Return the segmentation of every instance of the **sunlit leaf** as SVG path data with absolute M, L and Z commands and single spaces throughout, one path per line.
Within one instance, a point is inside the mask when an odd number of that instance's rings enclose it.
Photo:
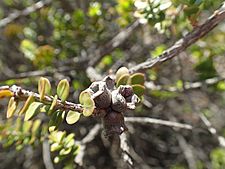
M 12 97 L 13 96 L 13 92 L 12 92 L 9 90 L 0 90 L 0 98 L 8 97 Z
M 68 124 L 72 124 L 76 123 L 79 119 L 80 117 L 80 113 L 76 111 L 69 111 L 66 117 L 66 121 Z
M 60 81 L 57 87 L 57 94 L 59 97 L 63 102 L 68 98 L 69 92 L 69 87 L 70 89 L 69 82 L 65 79 L 64 79 Z
M 118 69 L 116 73 L 116 80 L 115 78 L 116 83 L 117 83 L 121 76 L 125 74 L 129 74 L 129 70 L 125 67 L 122 67 Z
M 70 148 L 63 148 L 59 153 L 59 155 L 67 155 L 71 152 L 72 148 L 73 147 L 68 147 Z
M 43 100 L 45 95 L 48 94 L 50 94 L 51 90 L 51 85 L 48 79 L 43 77 L 42 76 L 39 80 L 38 85 L 38 91 L 40 95 L 40 100 Z
M 79 100 L 81 104 L 82 104 L 84 108 L 83 113 L 84 116 L 89 116 L 93 113 L 95 106 L 94 100 L 91 98 L 91 94 L 87 91 L 83 91 L 83 93 L 82 91 L 79 97 Z
M 8 104 L 7 114 L 7 118 L 8 118 L 12 117 L 16 110 L 18 103 L 15 99 L 14 97 L 11 97 Z
M 90 91 L 89 93 L 86 89 L 85 91 L 82 91 L 79 96 L 79 102 L 82 104 L 84 104 L 86 101 L 87 100 L 90 98 L 91 98 L 91 96 Z
M 35 100 L 33 94 L 31 94 L 26 101 L 21 109 L 18 114 L 21 115 L 25 113 L 32 102 L 33 103 Z
M 32 103 L 31 103 L 27 110 L 25 114 L 25 118 L 24 119 L 25 121 L 29 120 L 33 117 L 39 112 L 40 112 L 40 108 L 44 105 L 42 103 L 38 102 L 34 102 Z
M 23 52 L 25 57 L 31 60 L 34 60 L 35 58 L 35 52 L 37 48 L 37 45 L 31 41 L 27 39 L 25 39 L 21 42 L 20 47 L 21 51 Z
M 51 115 L 54 109 L 57 104 L 58 97 L 56 94 L 53 99 L 52 103 L 48 111 L 48 115 Z
M 65 138 L 66 134 L 65 130 L 64 132 L 62 131 L 53 131 L 55 132 L 51 132 L 49 136 L 50 141 L 53 142 L 61 143 L 64 138 Z
M 57 143 L 53 143 L 50 148 L 51 153 L 52 152 L 60 150 L 62 147 L 62 145 L 56 142 Z

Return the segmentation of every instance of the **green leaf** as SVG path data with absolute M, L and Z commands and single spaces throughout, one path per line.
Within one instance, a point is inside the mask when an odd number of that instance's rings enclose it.
M 57 155 L 54 159 L 54 163 L 59 163 L 60 159 Z
M 117 83 L 121 76 L 125 74 L 129 74 L 129 70 L 125 67 L 122 67 L 118 69 L 116 73 L 116 80 L 115 78 L 116 83 Z
M 68 147 L 70 148 L 63 148 L 59 153 L 59 155 L 67 155 L 71 152 L 72 148 L 73 147 Z
M 25 114 L 25 116 L 24 120 L 27 121 L 31 119 L 33 117 L 39 112 L 40 112 L 40 108 L 44 105 L 42 103 L 38 102 L 34 102 L 32 103 L 31 103 L 27 110 Z
M 66 122 L 69 124 L 73 124 L 77 122 L 78 121 L 80 117 L 80 113 L 76 111 L 69 111 L 66 118 Z
M 93 99 L 92 100 L 91 95 L 88 91 L 85 91 L 81 92 L 81 93 L 79 97 L 79 100 L 81 104 L 82 104 L 84 108 L 83 113 L 84 116 L 90 116 L 93 112 L 95 107 L 95 103 Z
M 64 132 L 60 131 L 54 131 L 50 133 L 49 138 L 50 141 L 53 142 L 61 143 L 64 138 L 65 138 L 66 134 L 65 130 Z
M 116 84 L 117 88 L 118 87 L 121 85 L 126 85 L 129 79 L 130 75 L 128 74 L 123 74 L 118 80 Z
M 58 97 L 56 94 L 53 99 L 52 103 L 48 111 L 48 115 L 51 115 L 54 109 L 57 104 Z
M 41 77 L 38 83 L 38 91 L 40 95 L 40 100 L 43 100 L 45 95 L 48 94 L 50 94 L 51 90 L 51 85 L 48 79 L 43 77 Z
M 192 6 L 184 8 L 184 11 L 185 15 L 189 17 L 190 16 L 197 13 L 199 11 L 199 7 L 197 6 Z
M 69 147 L 73 147 L 75 144 L 74 138 L 75 134 L 73 133 L 69 134 L 64 140 L 64 147 L 69 148 Z
M 20 45 L 20 49 L 24 54 L 25 57 L 33 61 L 35 58 L 35 53 L 37 49 L 37 45 L 31 41 L 27 39 L 26 39 L 22 41 Z
M 33 92 L 28 98 L 21 109 L 20 110 L 18 114 L 21 115 L 25 113 L 32 102 L 33 103 L 35 100 L 33 94 Z
M 7 113 L 7 118 L 9 118 L 13 116 L 16 110 L 18 103 L 15 99 L 15 97 L 11 97 L 8 104 Z
M 84 108 L 83 113 L 83 115 L 87 117 L 91 115 L 92 115 L 93 112 L 95 108 L 93 107 L 89 107 L 91 108 Z M 94 101 L 93 100 L 93 102 L 94 102 Z
M 62 101 L 62 102 L 66 101 L 67 97 L 68 99 L 69 91 L 69 82 L 65 79 L 64 79 L 60 81 L 57 87 L 57 94 Z
M 59 110 L 57 111 L 52 115 L 50 120 L 49 123 L 49 132 L 55 131 L 59 126 L 63 120 L 65 115 L 65 111 L 63 112 Z
M 22 128 L 22 132 L 25 133 L 29 133 L 32 125 L 32 121 L 25 121 L 23 124 Z
M 133 85 L 136 84 L 144 85 L 145 79 L 144 74 L 142 73 L 134 73 L 136 74 L 132 74 L 129 79 L 129 83 Z
M 140 97 L 144 94 L 145 90 L 145 87 L 139 84 L 134 84 L 136 85 L 132 85 L 133 90 L 135 94 L 139 97 Z
M 35 120 L 33 124 L 32 128 L 31 132 L 32 130 L 32 134 L 36 135 L 38 131 L 41 124 L 41 120 L 37 119 L 38 120 Z
M 89 93 L 86 89 L 84 92 L 83 90 L 80 94 L 79 98 L 79 102 L 82 104 L 84 104 L 86 101 L 87 100 L 91 98 L 91 96 L 90 91 Z
M 52 152 L 60 150 L 62 147 L 62 145 L 56 142 L 57 143 L 53 143 L 50 148 L 51 153 Z

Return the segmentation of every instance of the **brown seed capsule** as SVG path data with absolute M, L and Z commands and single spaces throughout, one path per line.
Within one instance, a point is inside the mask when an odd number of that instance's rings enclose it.
M 120 85 L 120 87 L 118 89 L 119 93 L 126 99 L 128 97 L 133 95 L 134 94 L 133 89 L 130 85 Z
M 109 136 L 116 134 L 120 135 L 121 134 L 125 131 L 127 130 L 127 128 L 124 123 L 124 117 L 122 113 L 114 112 L 116 111 L 110 111 L 112 112 L 108 112 L 106 116 L 103 119 L 103 123 L 105 135 L 106 136 L 108 137 Z
M 108 76 L 106 76 L 103 80 L 106 84 L 107 88 L 112 91 L 114 89 L 115 85 L 115 81 L 112 77 Z
M 124 97 L 117 91 L 119 90 L 116 90 L 112 91 L 112 104 L 111 106 L 114 111 L 121 112 L 125 112 L 127 108 L 126 101 Z
M 109 89 L 107 89 L 106 84 L 105 82 L 101 81 L 97 82 L 93 82 L 89 88 L 90 89 L 94 92 L 92 92 L 92 97 L 94 100 L 95 104 L 97 108 L 106 108 L 110 106 L 111 102 L 111 93 Z

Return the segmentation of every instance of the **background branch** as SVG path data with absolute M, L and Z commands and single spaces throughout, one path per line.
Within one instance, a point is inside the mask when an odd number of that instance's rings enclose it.
M 176 42 L 173 46 L 166 50 L 160 55 L 157 57 L 153 59 L 149 59 L 144 62 L 137 65 L 131 68 L 129 71 L 132 73 L 139 71 L 145 70 L 151 68 L 155 66 L 171 59 L 176 56 L 183 51 L 188 47 L 207 34 L 213 29 L 221 22 L 225 19 L 225 5 L 222 5 L 222 7 L 216 11 L 201 25 L 197 27 L 196 27 L 189 33 L 181 39 Z

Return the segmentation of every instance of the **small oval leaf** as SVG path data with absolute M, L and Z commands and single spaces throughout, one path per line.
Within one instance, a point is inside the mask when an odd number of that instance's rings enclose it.
M 53 99 L 52 103 L 48 111 L 48 115 L 51 115 L 54 109 L 57 104 L 58 97 L 56 94 Z
M 40 100 L 42 101 L 43 100 L 45 95 L 48 94 L 50 94 L 51 90 L 51 85 L 48 79 L 43 77 L 42 76 L 39 80 L 38 85 L 38 91 L 40 95 Z
M 85 91 L 83 91 L 80 93 L 79 100 L 80 103 L 83 104 L 87 101 L 86 100 L 91 98 L 91 96 L 90 91 L 89 93 L 86 89 Z
M 132 85 L 137 84 L 144 85 L 145 79 L 144 74 L 142 73 L 134 73 L 136 74 L 132 74 L 129 79 L 129 83 Z
M 130 76 L 129 74 L 123 74 L 118 80 L 116 84 L 117 88 L 118 87 L 121 85 L 126 85 Z
M 7 114 L 7 118 L 8 118 L 12 117 L 16 110 L 18 103 L 15 99 L 15 97 L 11 97 L 8 104 Z
M 64 79 L 60 81 L 57 87 L 57 94 L 62 101 L 62 102 L 66 101 L 67 97 L 68 99 L 69 91 L 69 81 L 68 83 L 67 79 Z
M 115 78 L 116 83 L 117 83 L 121 76 L 125 74 L 129 74 L 129 70 L 125 67 L 122 67 L 118 69 L 116 73 L 116 80 Z
M 27 110 L 31 103 L 35 101 L 33 94 L 31 94 L 26 101 L 21 109 L 18 114 L 20 115 L 24 114 Z
M 0 93 L 0 98 L 8 97 L 12 97 L 13 96 L 13 92 L 12 92 L 9 90 L 1 90 Z
M 73 147 L 68 147 L 70 148 L 62 148 L 64 149 L 60 150 L 59 155 L 63 155 L 61 156 L 66 155 L 67 155 L 71 152 L 72 148 Z
M 139 97 L 140 97 L 144 94 L 145 90 L 145 87 L 139 84 L 134 84 L 136 85 L 132 85 L 133 90 L 135 94 Z
M 94 107 L 90 107 L 92 108 L 84 108 L 83 113 L 83 115 L 87 117 L 91 115 L 92 115 L 93 111 L 94 111 Z
M 66 122 L 69 124 L 73 124 L 77 122 L 78 121 L 80 117 L 80 113 L 76 111 L 69 111 L 66 118 Z
M 27 110 L 25 114 L 25 116 L 24 120 L 27 121 L 31 119 L 33 117 L 39 112 L 40 112 L 40 108 L 44 105 L 42 103 L 38 102 L 34 102 L 32 103 L 31 103 Z

